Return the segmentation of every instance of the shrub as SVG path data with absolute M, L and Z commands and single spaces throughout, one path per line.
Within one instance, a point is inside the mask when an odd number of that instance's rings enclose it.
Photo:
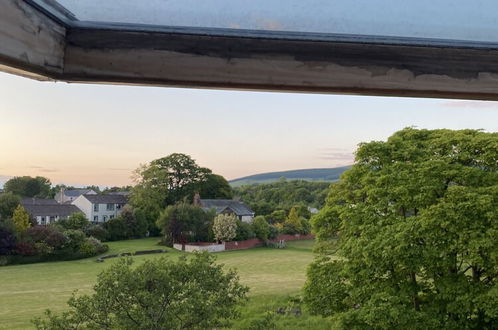
M 29 215 L 22 205 L 18 205 L 14 211 L 12 219 L 16 233 L 22 233 L 24 232 L 31 226 L 30 217 Z
M 65 229 L 80 230 L 84 230 L 89 224 L 88 220 L 84 214 L 80 212 L 73 214 L 67 218 L 66 219 L 62 219 L 58 221 L 59 225 L 63 227 Z
M 16 238 L 13 232 L 7 228 L 0 227 L 0 255 L 8 255 L 12 253 L 16 247 Z
M 57 227 L 49 226 L 35 226 L 30 228 L 26 231 L 25 236 L 27 239 L 35 243 L 46 243 L 50 247 L 54 249 L 58 249 L 62 247 L 65 243 L 66 239 L 63 233 L 59 231 Z
M 104 223 L 105 228 L 107 231 L 107 237 L 109 241 L 111 241 L 124 240 L 128 238 L 127 226 L 123 218 L 121 217 L 116 217 L 118 218 L 111 219 L 108 221 Z
M 216 241 L 229 241 L 233 240 L 236 236 L 237 232 L 237 219 L 234 215 L 228 214 L 219 214 L 214 218 L 213 227 L 213 231 Z
M 32 256 L 36 255 L 36 248 L 33 242 L 22 241 L 17 243 L 15 249 L 15 253 L 16 253 L 23 256 Z
M 269 225 L 263 216 L 257 216 L 256 218 L 255 216 L 253 223 L 252 222 L 252 227 L 257 238 L 258 238 L 265 241 L 268 239 L 270 231 L 270 227 Z
M 94 237 L 101 241 L 106 241 L 108 238 L 108 233 L 107 231 L 102 225 L 98 224 L 93 224 L 91 225 L 90 225 L 86 228 L 85 233 L 88 237 Z
M 86 237 L 84 233 L 80 230 L 66 230 L 64 233 L 66 240 L 64 247 L 74 252 L 78 252 L 80 249 L 81 244 L 85 241 Z
M 47 242 L 38 242 L 34 243 L 36 254 L 37 255 L 42 256 L 46 256 L 51 254 L 54 252 L 54 248 L 46 243 Z
M 277 238 L 280 234 L 280 232 L 279 228 L 275 225 L 270 225 L 269 228 L 269 233 L 268 237 L 269 239 L 273 239 Z
M 235 240 L 238 241 L 246 240 L 251 239 L 256 237 L 252 225 L 248 223 L 238 220 L 237 223 L 237 230 Z
M 302 224 L 302 220 L 303 218 L 298 216 L 297 208 L 293 207 L 290 211 L 288 216 L 284 223 L 283 224 L 283 232 L 286 234 L 300 234 L 303 230 Z

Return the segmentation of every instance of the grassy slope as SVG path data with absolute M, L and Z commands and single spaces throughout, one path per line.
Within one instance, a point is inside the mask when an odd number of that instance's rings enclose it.
M 63 310 L 72 292 L 77 289 L 83 292 L 90 292 L 98 273 L 114 261 L 108 260 L 103 263 L 96 263 L 94 258 L 74 261 L 0 267 L 0 329 L 21 329 L 32 328 L 30 321 L 33 317 L 42 315 L 44 310 L 49 308 L 55 311 Z M 261 317 L 264 312 L 286 305 L 287 296 L 298 294 L 305 280 L 306 266 L 314 259 L 311 250 L 313 241 L 301 241 L 299 242 L 290 242 L 287 249 L 276 249 L 258 248 L 249 250 L 226 252 L 217 254 L 219 262 L 238 270 L 242 282 L 250 287 L 250 300 L 243 310 L 245 320 L 239 322 L 235 328 L 239 328 L 253 318 Z M 279 325 L 288 329 L 308 328 L 313 329 L 328 328 L 322 319 L 304 315 L 298 318 L 289 316 L 277 318 Z M 110 243 L 110 253 L 123 252 L 157 248 L 157 238 L 115 242 Z M 171 258 L 178 257 L 182 252 L 170 250 L 166 255 Z M 145 256 L 134 257 L 138 262 L 147 258 L 157 258 L 158 254 Z

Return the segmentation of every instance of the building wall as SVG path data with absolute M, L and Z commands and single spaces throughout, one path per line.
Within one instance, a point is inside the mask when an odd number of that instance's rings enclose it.
M 252 223 L 254 217 L 252 216 L 241 216 L 240 219 L 242 222 L 251 223 Z
M 70 204 L 72 204 L 78 207 L 85 215 L 89 221 L 93 221 L 92 212 L 92 206 L 91 202 L 86 199 L 83 195 L 82 195 L 77 198 Z
M 105 222 L 120 215 L 122 211 L 124 205 L 117 204 L 113 204 L 114 208 L 114 210 L 107 210 L 107 204 L 98 204 L 98 211 L 94 211 L 94 205 L 96 204 L 92 204 L 91 211 L 92 213 L 91 218 L 89 218 L 90 221 L 95 222 L 97 218 L 97 222 Z M 118 206 L 120 206 L 119 210 Z

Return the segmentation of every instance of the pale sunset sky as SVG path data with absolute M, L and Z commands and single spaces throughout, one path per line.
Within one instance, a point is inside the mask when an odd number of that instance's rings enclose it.
M 264 172 L 306 168 L 334 167 L 353 163 L 353 151 L 358 143 L 375 140 L 384 140 L 394 132 L 405 127 L 462 129 L 471 128 L 493 132 L 498 131 L 498 102 L 457 101 L 453 100 L 375 97 L 205 90 L 150 87 L 94 85 L 40 82 L 0 72 L 0 185 L 7 177 L 26 175 L 47 177 L 54 183 L 109 186 L 131 184 L 131 172 L 141 164 L 174 152 L 190 154 L 200 164 L 229 179 Z

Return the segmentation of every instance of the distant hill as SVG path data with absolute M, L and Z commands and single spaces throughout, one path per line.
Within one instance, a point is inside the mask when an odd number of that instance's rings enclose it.
M 350 166 L 343 166 L 345 167 L 329 168 L 304 169 L 265 173 L 253 175 L 235 179 L 229 181 L 230 185 L 234 187 L 258 183 L 269 183 L 277 181 L 283 177 L 288 180 L 324 181 L 327 182 L 337 181 L 342 173 L 352 167 Z

